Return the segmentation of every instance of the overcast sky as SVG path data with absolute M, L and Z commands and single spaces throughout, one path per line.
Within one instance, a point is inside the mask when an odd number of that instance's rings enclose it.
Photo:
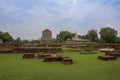
M 53 34 L 53 37 L 55 37 L 59 32 L 63 30 L 67 30 L 71 32 L 76 32 L 76 31 L 80 34 L 85 34 L 91 29 L 95 29 L 99 31 L 101 27 L 111 26 L 117 30 L 119 35 L 120 35 L 120 0 L 0 0 L 0 31 L 6 32 L 6 31 L 10 33 L 14 38 L 20 37 L 23 39 L 37 39 L 41 37 L 41 34 L 43 30 L 47 28 L 51 30 Z

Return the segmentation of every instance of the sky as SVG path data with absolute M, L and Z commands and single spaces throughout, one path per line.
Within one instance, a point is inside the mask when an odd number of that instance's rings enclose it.
M 0 0 L 0 31 L 7 32 L 8 32 L 15 38 L 20 37 L 23 39 L 27 39 L 31 40 L 32 39 L 36 39 L 41 38 L 42 34 L 42 31 L 47 28 L 48 30 L 49 28 L 52 32 L 53 38 L 55 38 L 57 33 L 58 34 L 61 31 L 65 31 L 65 30 L 69 31 L 73 33 L 77 32 L 78 34 L 83 35 L 87 34 L 88 30 L 95 29 L 99 32 L 100 28 L 105 27 L 111 27 L 118 31 L 118 37 L 120 34 L 120 0 Z

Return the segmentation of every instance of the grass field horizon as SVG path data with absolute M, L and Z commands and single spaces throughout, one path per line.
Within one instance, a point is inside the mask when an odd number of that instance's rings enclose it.
M 24 54 L 12 54 L 14 53 L 8 54 L 0 54 L 0 80 L 120 80 L 120 76 L 119 78 L 120 72 L 120 58 L 117 59 L 119 60 L 111 61 L 105 61 L 97 59 L 98 56 L 100 55 L 104 55 L 104 53 L 97 52 L 99 53 L 95 54 L 81 54 L 78 52 L 74 52 L 64 51 L 66 52 L 62 52 L 62 54 L 68 56 L 73 59 L 73 64 L 69 65 L 66 65 L 61 62 L 43 62 L 43 59 L 37 59 L 37 52 L 36 54 L 36 58 L 32 59 L 23 59 L 22 56 Z

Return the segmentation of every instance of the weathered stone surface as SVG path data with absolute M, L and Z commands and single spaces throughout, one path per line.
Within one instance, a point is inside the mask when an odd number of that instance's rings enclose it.
M 120 57 L 120 52 L 107 52 L 109 53 L 105 53 L 105 55 L 113 56 L 116 57 Z
M 65 64 L 73 64 L 73 60 L 70 58 L 66 56 L 64 56 L 60 54 L 50 54 L 50 56 L 48 56 L 44 57 L 43 63 L 44 62 L 48 62 L 59 61 L 64 63 Z
M 65 64 L 73 64 L 73 60 L 70 58 L 62 58 L 62 62 Z
M 37 55 L 39 59 L 45 58 L 44 57 L 44 53 L 42 51 L 41 53 L 37 53 L 39 54 Z
M 41 41 L 51 41 L 52 39 L 52 33 L 49 29 L 45 29 L 42 33 Z
M 23 55 L 23 59 L 35 58 L 34 57 L 36 56 L 32 53 L 24 53 Z
M 108 61 L 106 60 L 116 60 L 118 59 L 114 56 L 110 56 L 106 55 L 108 56 L 98 56 L 98 59 L 104 60 Z
M 45 56 L 43 61 L 45 62 L 56 61 L 61 61 L 61 56 L 57 54 L 49 54 L 49 56 Z

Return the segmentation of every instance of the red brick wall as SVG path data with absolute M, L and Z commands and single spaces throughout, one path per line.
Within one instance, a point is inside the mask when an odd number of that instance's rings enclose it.
M 47 41 L 52 40 L 52 33 L 49 29 L 45 29 L 42 33 L 42 34 L 41 40 L 43 40 Z

